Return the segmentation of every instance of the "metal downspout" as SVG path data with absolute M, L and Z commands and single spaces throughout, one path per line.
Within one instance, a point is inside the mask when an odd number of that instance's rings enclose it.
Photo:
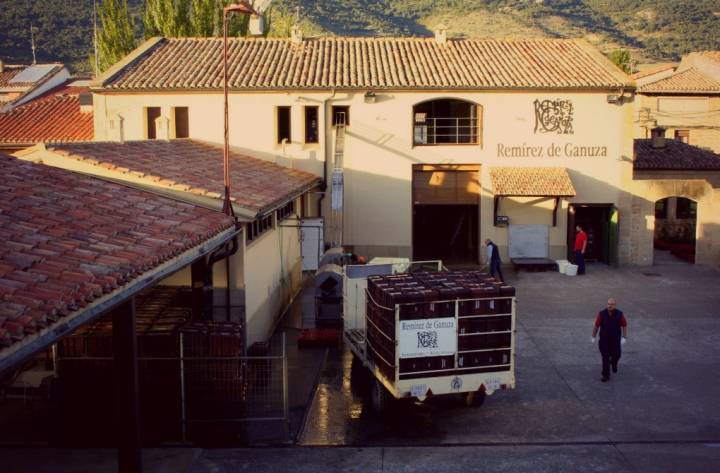
M 330 149 L 328 135 L 328 103 L 336 96 L 336 91 L 333 87 L 331 95 L 323 100 L 324 126 L 325 130 L 324 137 L 324 157 L 325 159 L 323 165 L 323 180 L 321 184 L 321 194 L 317 206 L 318 216 L 322 216 L 322 203 L 325 198 L 327 187 L 328 164 L 330 160 Z M 332 116 L 330 122 L 330 128 L 332 128 Z

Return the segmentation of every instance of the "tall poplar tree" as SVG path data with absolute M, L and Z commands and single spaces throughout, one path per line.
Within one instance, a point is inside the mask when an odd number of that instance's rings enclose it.
M 189 4 L 188 0 L 146 0 L 143 17 L 144 33 L 145 39 L 154 36 L 179 37 L 187 36 L 190 33 Z
M 199 37 L 206 37 L 217 36 L 221 33 L 217 29 L 218 19 L 221 15 L 222 6 L 218 0 L 192 0 L 191 7 L 192 8 L 190 21 L 191 27 L 191 35 Z
M 135 45 L 133 29 L 128 12 L 127 4 L 127 0 L 103 0 L 98 11 L 100 23 L 100 28 L 98 32 L 98 53 L 100 70 L 104 71 L 117 62 L 133 50 Z

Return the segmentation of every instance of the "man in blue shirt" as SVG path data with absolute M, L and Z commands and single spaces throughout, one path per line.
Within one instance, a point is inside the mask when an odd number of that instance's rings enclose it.
M 489 239 L 486 239 L 485 243 L 487 246 L 487 263 L 489 267 L 490 275 L 495 277 L 497 272 L 497 278 L 502 282 L 504 282 L 504 278 L 502 274 L 501 267 L 502 262 L 501 261 L 498 248 L 496 244 Z

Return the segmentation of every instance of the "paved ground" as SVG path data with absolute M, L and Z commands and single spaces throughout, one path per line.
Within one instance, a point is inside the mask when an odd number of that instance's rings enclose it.
M 396 472 L 413 471 L 505 471 L 720 472 L 720 274 L 710 269 L 679 264 L 665 258 L 663 264 L 643 269 L 614 269 L 592 264 L 587 276 L 569 277 L 554 273 L 519 273 L 510 277 L 519 290 L 517 389 L 491 395 L 481 408 L 465 408 L 456 399 L 442 400 L 424 406 L 402 406 L 387 420 L 370 414 L 361 384 L 350 378 L 348 352 L 329 352 L 297 446 L 288 448 L 147 450 L 147 472 L 329 471 Z M 0 449 L 3 471 L 114 471 L 113 451 Z M 595 314 L 612 295 L 629 318 L 629 340 L 625 347 L 619 373 L 608 383 L 600 383 L 600 356 L 589 337 Z

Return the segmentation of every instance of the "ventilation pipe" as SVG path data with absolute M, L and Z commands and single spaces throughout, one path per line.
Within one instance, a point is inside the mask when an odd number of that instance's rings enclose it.
M 447 41 L 447 28 L 448 27 L 443 24 L 441 24 L 436 27 L 434 31 L 435 39 L 438 44 L 445 44 Z
M 300 27 L 296 25 L 294 25 L 291 29 L 291 42 L 294 44 L 301 44 L 303 40 L 303 37 L 302 32 Z
M 118 114 L 112 116 L 109 120 L 108 133 L 109 136 L 107 137 L 109 141 L 123 143 L 124 139 L 124 125 L 123 127 L 124 118 Z

